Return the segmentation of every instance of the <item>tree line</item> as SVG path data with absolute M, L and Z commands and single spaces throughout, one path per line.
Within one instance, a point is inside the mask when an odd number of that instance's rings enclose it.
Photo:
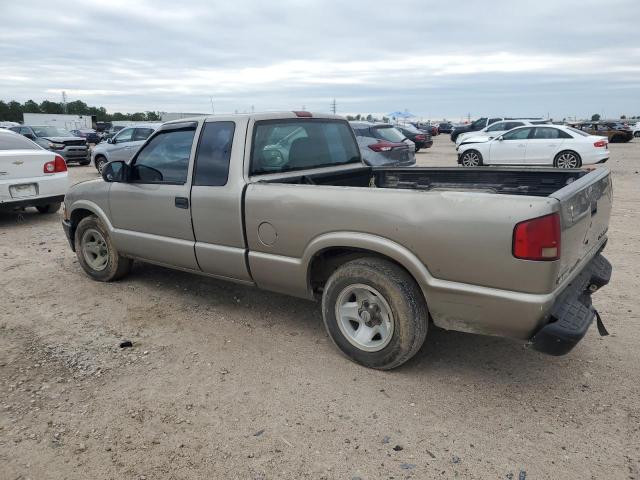
M 68 114 L 79 115 L 95 115 L 97 121 L 117 121 L 121 120 L 132 121 L 160 121 L 160 116 L 159 112 L 150 111 L 131 113 L 122 113 L 120 112 L 110 113 L 103 107 L 88 106 L 85 102 L 78 100 L 69 102 L 65 105 L 61 102 L 54 102 L 45 100 L 39 104 L 31 99 L 21 103 L 14 100 L 6 102 L 0 99 L 0 121 L 5 121 L 22 122 L 24 113 Z

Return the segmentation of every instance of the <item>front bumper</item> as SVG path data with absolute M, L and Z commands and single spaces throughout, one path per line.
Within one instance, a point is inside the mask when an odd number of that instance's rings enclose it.
M 566 288 L 558 297 L 551 308 L 550 322 L 540 329 L 529 341 L 530 346 L 537 351 L 557 356 L 566 354 L 584 337 L 589 327 L 597 315 L 596 309 L 592 306 L 591 294 L 610 282 L 612 270 L 611 264 L 599 253 Z
M 88 148 L 84 147 L 68 147 L 63 150 L 50 150 L 55 153 L 56 153 L 64 158 L 67 163 L 74 162 L 85 162 L 90 159 L 89 152 Z

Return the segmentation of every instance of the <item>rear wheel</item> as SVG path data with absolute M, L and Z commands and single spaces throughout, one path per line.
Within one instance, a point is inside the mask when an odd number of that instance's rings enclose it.
M 461 160 L 461 164 L 466 167 L 475 167 L 483 165 L 482 156 L 479 151 L 473 150 L 468 150 L 462 154 Z
M 639 138 L 640 136 L 640 131 L 636 131 L 635 133 L 634 131 L 634 137 Z
M 400 267 L 389 261 L 373 257 L 355 259 L 343 265 L 334 272 L 325 285 L 322 301 L 323 318 L 327 332 L 337 347 L 350 359 L 367 367 L 385 370 L 395 368 L 410 359 L 420 348 L 425 340 L 428 324 L 428 312 L 422 292 L 412 277 Z
M 103 167 L 108 163 L 107 159 L 103 156 L 97 156 L 95 159 L 95 166 L 99 173 L 103 173 L 102 172 Z
M 570 151 L 559 152 L 554 161 L 554 167 L 559 168 L 579 168 L 581 165 L 581 160 L 577 153 Z
M 76 254 L 80 264 L 87 274 L 95 280 L 106 282 L 117 280 L 127 275 L 131 269 L 132 263 L 131 259 L 119 255 L 107 230 L 101 221 L 94 214 L 82 219 L 76 229 L 74 238 Z
M 61 207 L 61 203 L 59 202 L 55 202 L 57 203 L 53 203 L 44 205 L 36 206 L 36 208 L 40 214 L 49 214 L 57 212 L 60 208 Z

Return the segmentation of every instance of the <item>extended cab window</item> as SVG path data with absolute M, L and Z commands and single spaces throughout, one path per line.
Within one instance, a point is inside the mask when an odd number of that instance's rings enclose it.
M 199 144 L 196 155 L 194 180 L 192 185 L 207 186 L 222 186 L 227 183 L 232 142 L 236 123 L 228 121 L 221 121 L 219 122 L 208 122 L 204 124 L 201 135 Z
M 190 154 L 194 137 L 196 124 L 195 123 L 184 128 L 161 131 L 152 138 L 139 152 L 134 161 L 131 172 L 131 181 L 139 183 L 157 183 L 184 184 L 187 178 Z
M 260 121 L 256 122 L 253 139 L 250 174 L 259 174 L 291 171 L 360 162 L 360 154 L 350 126 L 347 122 L 338 120 L 310 119 L 284 119 Z

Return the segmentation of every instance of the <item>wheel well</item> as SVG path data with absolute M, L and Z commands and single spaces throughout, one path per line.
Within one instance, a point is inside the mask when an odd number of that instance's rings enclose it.
M 412 274 L 401 264 L 392 258 L 374 251 L 352 247 L 333 247 L 321 251 L 315 254 L 310 263 L 308 271 L 308 281 L 311 288 L 315 295 L 320 295 L 325 284 L 334 271 L 344 264 L 355 259 L 365 257 L 375 257 L 383 259 L 395 264 L 404 270 L 416 281 Z
M 77 209 L 72 212 L 70 217 L 71 227 L 70 231 L 71 237 L 73 240 L 75 235 L 75 231 L 78 225 L 82 219 L 91 215 L 95 213 L 87 209 Z

